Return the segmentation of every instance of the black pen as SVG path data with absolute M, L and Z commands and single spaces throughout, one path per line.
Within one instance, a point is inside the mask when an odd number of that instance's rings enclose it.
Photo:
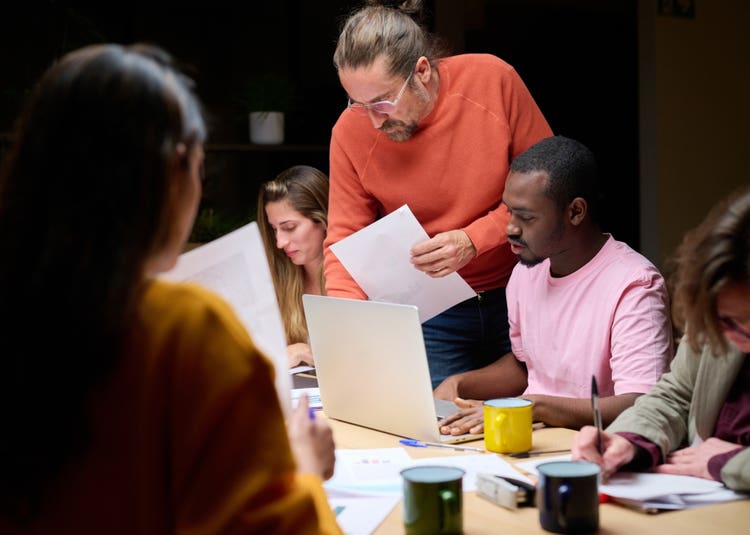
M 597 448 L 600 455 L 603 454 L 601 433 L 602 435 L 602 421 L 599 403 L 598 389 L 596 379 L 594 375 L 592 375 L 591 388 L 591 398 L 593 414 L 594 424 L 597 430 Z

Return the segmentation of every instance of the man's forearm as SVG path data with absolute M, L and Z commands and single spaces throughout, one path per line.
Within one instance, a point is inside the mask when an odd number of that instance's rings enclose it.
M 550 426 L 563 427 L 574 429 L 580 429 L 583 425 L 593 425 L 593 413 L 590 399 L 575 398 L 541 395 L 525 395 L 524 398 L 534 401 L 533 417 L 535 421 L 541 421 Z M 602 423 L 604 427 L 608 426 L 621 412 L 632 405 L 637 397 L 642 394 L 636 393 L 629 393 L 619 395 L 600 398 L 600 407 L 602 414 Z
M 460 374 L 458 381 L 458 395 L 465 399 L 476 399 L 483 400 L 501 397 L 510 397 L 519 396 L 525 389 L 527 385 L 527 376 L 525 367 L 515 357 L 512 353 L 508 353 L 493 363 L 483 368 Z

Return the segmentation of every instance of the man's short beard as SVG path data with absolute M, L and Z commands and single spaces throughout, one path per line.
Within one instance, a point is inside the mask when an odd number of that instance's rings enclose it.
M 402 121 L 388 119 L 383 123 L 379 129 L 381 131 L 394 141 L 401 142 L 405 141 L 411 138 L 419 125 L 415 122 L 409 123 L 408 124 Z
M 519 263 L 527 267 L 532 267 L 537 265 L 544 261 L 544 258 L 538 257 L 534 257 L 530 259 L 525 259 L 519 256 L 518 259 Z

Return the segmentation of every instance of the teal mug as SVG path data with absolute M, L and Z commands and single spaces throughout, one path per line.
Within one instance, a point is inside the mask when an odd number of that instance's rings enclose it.
M 599 497 L 598 486 L 601 470 L 598 465 L 585 461 L 553 461 L 540 464 L 536 467 L 538 472 L 536 497 L 541 527 L 547 531 L 558 533 L 595 533 L 599 527 Z
M 407 468 L 401 471 L 403 482 L 403 511 L 404 525 L 407 535 L 453 535 L 462 533 L 462 479 L 465 473 L 462 469 L 456 467 L 424 465 Z

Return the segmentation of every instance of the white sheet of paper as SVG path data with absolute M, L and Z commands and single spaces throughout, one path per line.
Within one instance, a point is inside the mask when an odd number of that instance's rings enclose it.
M 388 215 L 332 245 L 331 250 L 366 294 L 370 300 L 413 305 L 418 306 L 420 319 L 422 323 L 457 304 L 477 294 L 456 272 L 441 278 L 433 278 L 415 268 L 410 262 L 410 250 L 412 246 L 430 238 L 406 204 Z
M 241 321 L 247 329 L 255 344 L 273 363 L 276 369 L 275 377 L 277 393 L 284 412 L 289 413 L 291 396 L 291 379 L 287 371 L 286 339 L 274 288 L 259 230 L 254 221 L 235 231 L 181 255 L 173 269 L 160 275 L 164 279 L 176 282 L 194 282 L 214 291 L 230 304 Z
M 631 504 L 638 504 L 659 509 L 682 509 L 702 505 L 749 498 L 747 494 L 737 493 L 726 488 L 719 482 L 696 477 L 654 473 L 619 472 L 610 477 L 606 484 L 600 485 L 599 491 L 614 498 L 626 500 Z M 518 467 L 532 474 L 538 474 L 537 465 L 548 461 L 571 460 L 569 455 L 516 463 Z
M 462 484 L 463 491 L 470 492 L 476 491 L 476 477 L 480 472 L 512 477 L 532 484 L 531 480 L 513 468 L 511 464 L 496 455 L 480 454 L 473 454 L 412 459 L 403 448 L 383 448 L 379 449 L 336 449 L 336 463 L 333 477 L 324 484 L 326 490 L 371 495 L 401 495 L 403 485 L 400 471 L 408 467 L 422 465 L 443 465 L 461 468 L 466 471 Z
M 338 523 L 345 535 L 369 535 L 374 532 L 399 501 L 400 496 L 367 496 L 330 491 L 327 494 L 329 504 L 334 511 Z
M 297 406 L 300 398 L 303 394 L 307 394 L 310 408 L 317 409 L 322 409 L 322 403 L 320 395 L 320 389 L 317 387 L 312 387 L 308 388 L 295 388 L 291 390 L 291 403 L 293 408 Z
M 526 461 L 517 462 L 515 466 L 531 474 L 538 475 L 538 472 L 536 468 L 537 465 L 547 462 L 560 461 L 571 461 L 571 454 L 564 454 L 566 455 L 544 457 Z
M 324 483 L 326 490 L 344 491 L 363 494 L 380 494 L 401 495 L 401 485 L 400 470 L 412 460 L 403 448 L 359 449 L 337 449 L 335 453 L 336 459 L 333 477 Z
M 639 500 L 646 500 L 662 496 L 673 495 L 688 495 L 712 493 L 725 487 L 720 482 L 696 477 L 666 474 L 648 473 L 618 472 L 609 478 L 606 484 L 600 485 L 600 491 L 614 497 Z

